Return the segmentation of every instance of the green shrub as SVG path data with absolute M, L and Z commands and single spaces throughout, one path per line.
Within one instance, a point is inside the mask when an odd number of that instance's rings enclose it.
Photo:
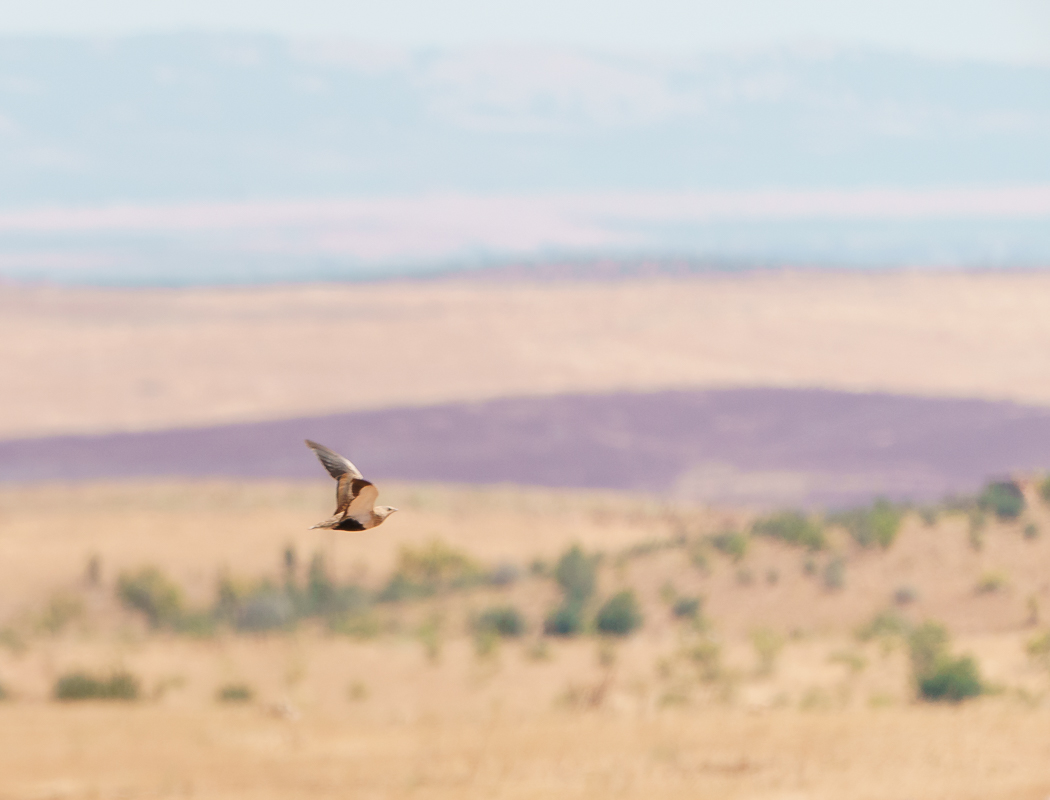
M 183 615 L 183 609 L 181 589 L 156 567 L 146 566 L 133 573 L 123 573 L 119 576 L 117 584 L 117 593 L 122 604 L 145 615 L 151 627 L 156 628 L 166 627 L 177 628 Z
M 544 632 L 549 635 L 562 636 L 575 636 L 582 632 L 585 626 L 584 621 L 584 609 L 581 603 L 570 601 L 566 601 L 548 615 L 544 623 Z
M 474 624 L 475 631 L 491 631 L 502 637 L 518 637 L 525 633 L 526 629 L 525 618 L 518 609 L 510 605 L 491 607 L 480 614 Z
M 920 697 L 925 700 L 956 702 L 981 694 L 984 689 L 975 660 L 969 656 L 953 658 L 949 653 L 950 638 L 946 629 L 938 623 L 927 622 L 914 630 L 909 637 L 909 643 L 913 674 Z
M 858 544 L 866 548 L 876 546 L 886 549 L 893 543 L 899 531 L 904 511 L 884 499 L 877 499 L 871 507 L 850 510 L 834 515 L 830 521 L 843 525 Z
M 55 699 L 62 701 L 97 699 L 132 701 L 138 699 L 140 692 L 140 684 L 136 677 L 126 672 L 116 672 L 105 678 L 94 676 L 81 670 L 62 675 L 56 682 L 53 691 Z
M 1034 540 L 1038 538 L 1040 534 L 1040 530 L 1036 524 L 1029 522 L 1031 523 L 1026 524 L 1023 530 L 1023 537 L 1027 540 Z
M 252 701 L 254 697 L 254 691 L 247 683 L 229 683 L 220 687 L 216 692 L 216 701 L 226 703 L 246 703 Z
M 555 568 L 554 577 L 566 595 L 567 599 L 580 603 L 586 602 L 593 593 L 596 581 L 596 570 L 595 559 L 586 555 L 578 545 L 573 545 L 559 560 Z
M 979 507 L 995 514 L 999 519 L 1016 519 L 1026 507 L 1022 491 L 1018 484 L 1012 481 L 990 482 L 982 491 L 978 498 Z
M 596 628 L 602 633 L 619 636 L 627 636 L 642 625 L 643 617 L 634 592 L 630 590 L 624 590 L 612 596 L 600 609 L 596 617 Z
M 984 689 L 975 660 L 968 655 L 955 659 L 945 659 L 939 662 L 927 673 L 918 678 L 919 691 L 923 699 L 933 701 L 959 702 L 967 698 L 980 695 Z
M 826 541 L 823 530 L 803 514 L 793 511 L 785 511 L 758 520 L 753 524 L 752 533 L 781 540 L 789 544 L 804 547 L 812 551 L 820 550 L 825 547 Z
M 714 548 L 736 561 L 740 561 L 746 555 L 749 545 L 749 537 L 744 533 L 733 531 L 728 531 L 707 537 L 708 540 Z

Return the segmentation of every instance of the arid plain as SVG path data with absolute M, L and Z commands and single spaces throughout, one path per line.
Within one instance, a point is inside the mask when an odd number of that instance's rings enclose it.
M 10 699 L 0 705 L 0 798 L 198 797 L 380 797 L 1046 798 L 1050 793 L 1050 670 L 1036 647 L 1050 613 L 1050 510 L 1032 482 L 1022 518 L 976 524 L 971 510 L 951 507 L 907 511 L 892 546 L 863 548 L 836 523 L 822 522 L 827 541 L 813 550 L 754 535 L 742 551 L 713 536 L 748 529 L 755 512 L 669 505 L 658 498 L 522 488 L 384 484 L 382 497 L 402 510 L 374 533 L 338 536 L 306 529 L 330 512 L 332 486 L 323 476 L 311 483 L 176 481 L 19 486 L 0 488 L 0 679 Z M 5 377 L 0 426 L 4 438 L 171 427 L 512 395 L 700 386 L 802 386 L 1050 402 L 1050 274 L 797 273 L 605 282 L 507 284 L 453 281 L 366 285 L 173 290 L 128 290 L 9 287 L 0 288 L 0 359 Z M 345 623 L 318 617 L 264 632 L 155 626 L 117 601 L 118 577 L 155 564 L 180 589 L 186 610 L 209 608 L 224 577 L 237 586 L 306 582 L 309 561 L 320 553 L 332 580 L 376 592 L 427 553 L 500 578 L 445 586 L 425 596 L 388 596 Z M 541 636 L 544 618 L 560 601 L 552 565 L 574 542 L 599 560 L 592 609 L 624 588 L 636 592 L 645 624 L 630 636 Z M 902 629 L 927 619 L 947 625 L 953 652 L 974 654 L 989 692 L 959 705 L 917 702 Z M 142 683 L 139 701 L 56 702 L 54 680 L 77 669 L 130 671 Z M 496 641 L 478 633 L 478 614 L 508 604 L 524 612 L 525 633 Z M 248 703 L 217 702 L 215 692 L 230 684 L 252 688 Z

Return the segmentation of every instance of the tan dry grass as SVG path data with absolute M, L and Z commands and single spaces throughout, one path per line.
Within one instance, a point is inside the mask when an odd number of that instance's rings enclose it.
M 488 284 L 463 281 L 369 285 L 325 285 L 228 289 L 128 290 L 0 287 L 0 369 L 6 377 L 0 403 L 0 437 L 74 432 L 157 428 L 277 418 L 401 404 L 412 405 L 510 395 L 719 386 L 816 386 L 840 389 L 1004 398 L 1043 404 L 1050 402 L 1050 274 L 801 273 L 634 280 L 614 283 Z
M 756 574 L 753 586 L 740 586 L 730 560 L 712 554 L 710 575 L 697 571 L 681 548 L 658 548 L 623 560 L 615 557 L 631 544 L 663 543 L 684 522 L 693 534 L 744 522 L 732 512 L 668 510 L 646 499 L 602 494 L 415 486 L 383 487 L 404 511 L 374 533 L 332 538 L 302 529 L 331 504 L 330 484 L 192 482 L 8 488 L 0 492 L 0 622 L 14 622 L 27 636 L 26 649 L 0 648 L 0 680 L 16 697 L 0 706 L 0 798 L 214 797 L 223 798 L 433 797 L 990 798 L 1042 799 L 1050 792 L 1049 673 L 1025 657 L 1023 644 L 1033 631 L 1019 619 L 1028 592 L 1044 597 L 1049 540 L 1024 541 L 1018 525 L 990 525 L 982 552 L 971 551 L 961 519 L 950 518 L 931 530 L 912 517 L 889 554 L 850 551 L 846 589 L 830 594 L 800 573 L 800 551 L 760 541 L 742 563 Z M 611 647 L 592 639 L 550 642 L 546 658 L 535 658 L 533 635 L 479 658 L 467 633 L 469 614 L 491 602 L 515 602 L 527 611 L 533 630 L 557 598 L 549 581 L 525 579 L 509 589 L 487 588 L 379 610 L 393 632 L 362 642 L 304 625 L 296 633 L 204 639 L 150 633 L 112 601 L 113 579 L 118 569 L 157 562 L 205 602 L 223 565 L 242 576 L 277 575 L 280 550 L 291 539 L 305 556 L 315 547 L 335 552 L 339 575 L 363 574 L 374 584 L 390 569 L 400 544 L 420 544 L 435 536 L 489 561 L 552 558 L 574 539 L 606 552 L 599 594 L 632 585 L 644 603 L 648 622 L 641 633 Z M 902 579 L 921 591 L 912 615 L 942 617 L 961 633 L 954 650 L 977 654 L 983 673 L 1004 692 L 957 709 L 914 705 L 901 642 L 857 642 L 849 631 L 880 607 Z M 60 704 L 48 701 L 55 677 L 76 668 L 129 670 L 141 678 L 147 699 L 134 705 Z M 699 635 L 671 620 L 660 594 L 668 580 L 682 593 L 703 593 L 722 654 L 721 675 L 705 683 L 686 652 Z M 32 620 L 54 589 L 76 593 L 89 605 L 89 616 L 55 637 L 33 630 Z M 781 632 L 786 642 L 771 674 L 762 676 L 747 634 L 760 624 Z M 251 684 L 259 699 L 246 707 L 220 706 L 214 692 L 230 681 Z M 976 594 L 974 584 L 990 564 L 1011 574 L 1011 588 L 995 596 Z M 442 619 L 440 656 L 431 660 L 414 627 L 435 613 Z M 91 589 L 82 582 L 85 559 L 101 554 L 104 585 Z M 771 566 L 781 574 L 775 587 L 762 580 Z M 459 519 L 465 501 L 476 509 Z M 1031 517 L 1046 522 L 1040 506 Z
M 918 708 L 820 713 L 778 711 L 753 716 L 728 709 L 703 713 L 665 712 L 651 718 L 546 712 L 524 722 L 493 713 L 487 721 L 470 723 L 433 720 L 379 724 L 362 721 L 349 713 L 291 723 L 263 717 L 256 709 L 214 709 L 196 713 L 154 706 L 127 709 L 92 706 L 73 708 L 23 705 L 0 709 L 0 791 L 5 798 L 207 797 L 221 799 L 385 797 L 472 798 L 791 798 L 875 800 L 890 797 L 990 800 L 1043 800 L 1050 791 L 1047 715 L 992 705 L 962 709 Z

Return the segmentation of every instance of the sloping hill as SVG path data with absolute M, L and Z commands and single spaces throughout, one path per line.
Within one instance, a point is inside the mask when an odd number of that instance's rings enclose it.
M 903 499 L 930 500 L 975 489 L 991 475 L 1050 466 L 1050 410 L 1007 403 L 809 390 L 740 389 L 519 398 L 418 408 L 403 408 L 198 429 L 0 442 L 0 481 L 72 480 L 150 476 L 318 477 L 320 468 L 301 442 L 309 436 L 350 455 L 370 477 L 425 481 L 601 488 L 675 494 L 682 498 L 737 504 L 846 504 L 882 495 Z

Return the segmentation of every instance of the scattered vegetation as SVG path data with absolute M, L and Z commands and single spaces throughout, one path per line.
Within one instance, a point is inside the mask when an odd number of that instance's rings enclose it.
M 127 672 L 119 671 L 105 677 L 96 676 L 83 671 L 75 671 L 60 676 L 54 686 L 53 695 L 56 700 L 65 701 L 90 700 L 94 699 L 132 701 L 137 700 L 140 695 L 140 682 L 135 676 Z
M 892 545 L 899 531 L 903 517 L 903 508 L 894 505 L 884 499 L 878 499 L 870 507 L 854 509 L 838 513 L 829 518 L 830 522 L 843 525 L 857 544 L 865 548 L 876 546 L 887 549 Z
M 1015 481 L 1000 481 L 987 484 L 978 497 L 978 505 L 981 509 L 994 513 L 1000 520 L 1012 520 L 1018 518 L 1025 508 L 1025 500 L 1020 486 Z
M 792 511 L 784 511 L 758 520 L 752 525 L 752 534 L 778 539 L 792 545 L 803 547 L 811 551 L 822 550 L 826 545 L 826 539 L 823 529 L 800 512 Z

